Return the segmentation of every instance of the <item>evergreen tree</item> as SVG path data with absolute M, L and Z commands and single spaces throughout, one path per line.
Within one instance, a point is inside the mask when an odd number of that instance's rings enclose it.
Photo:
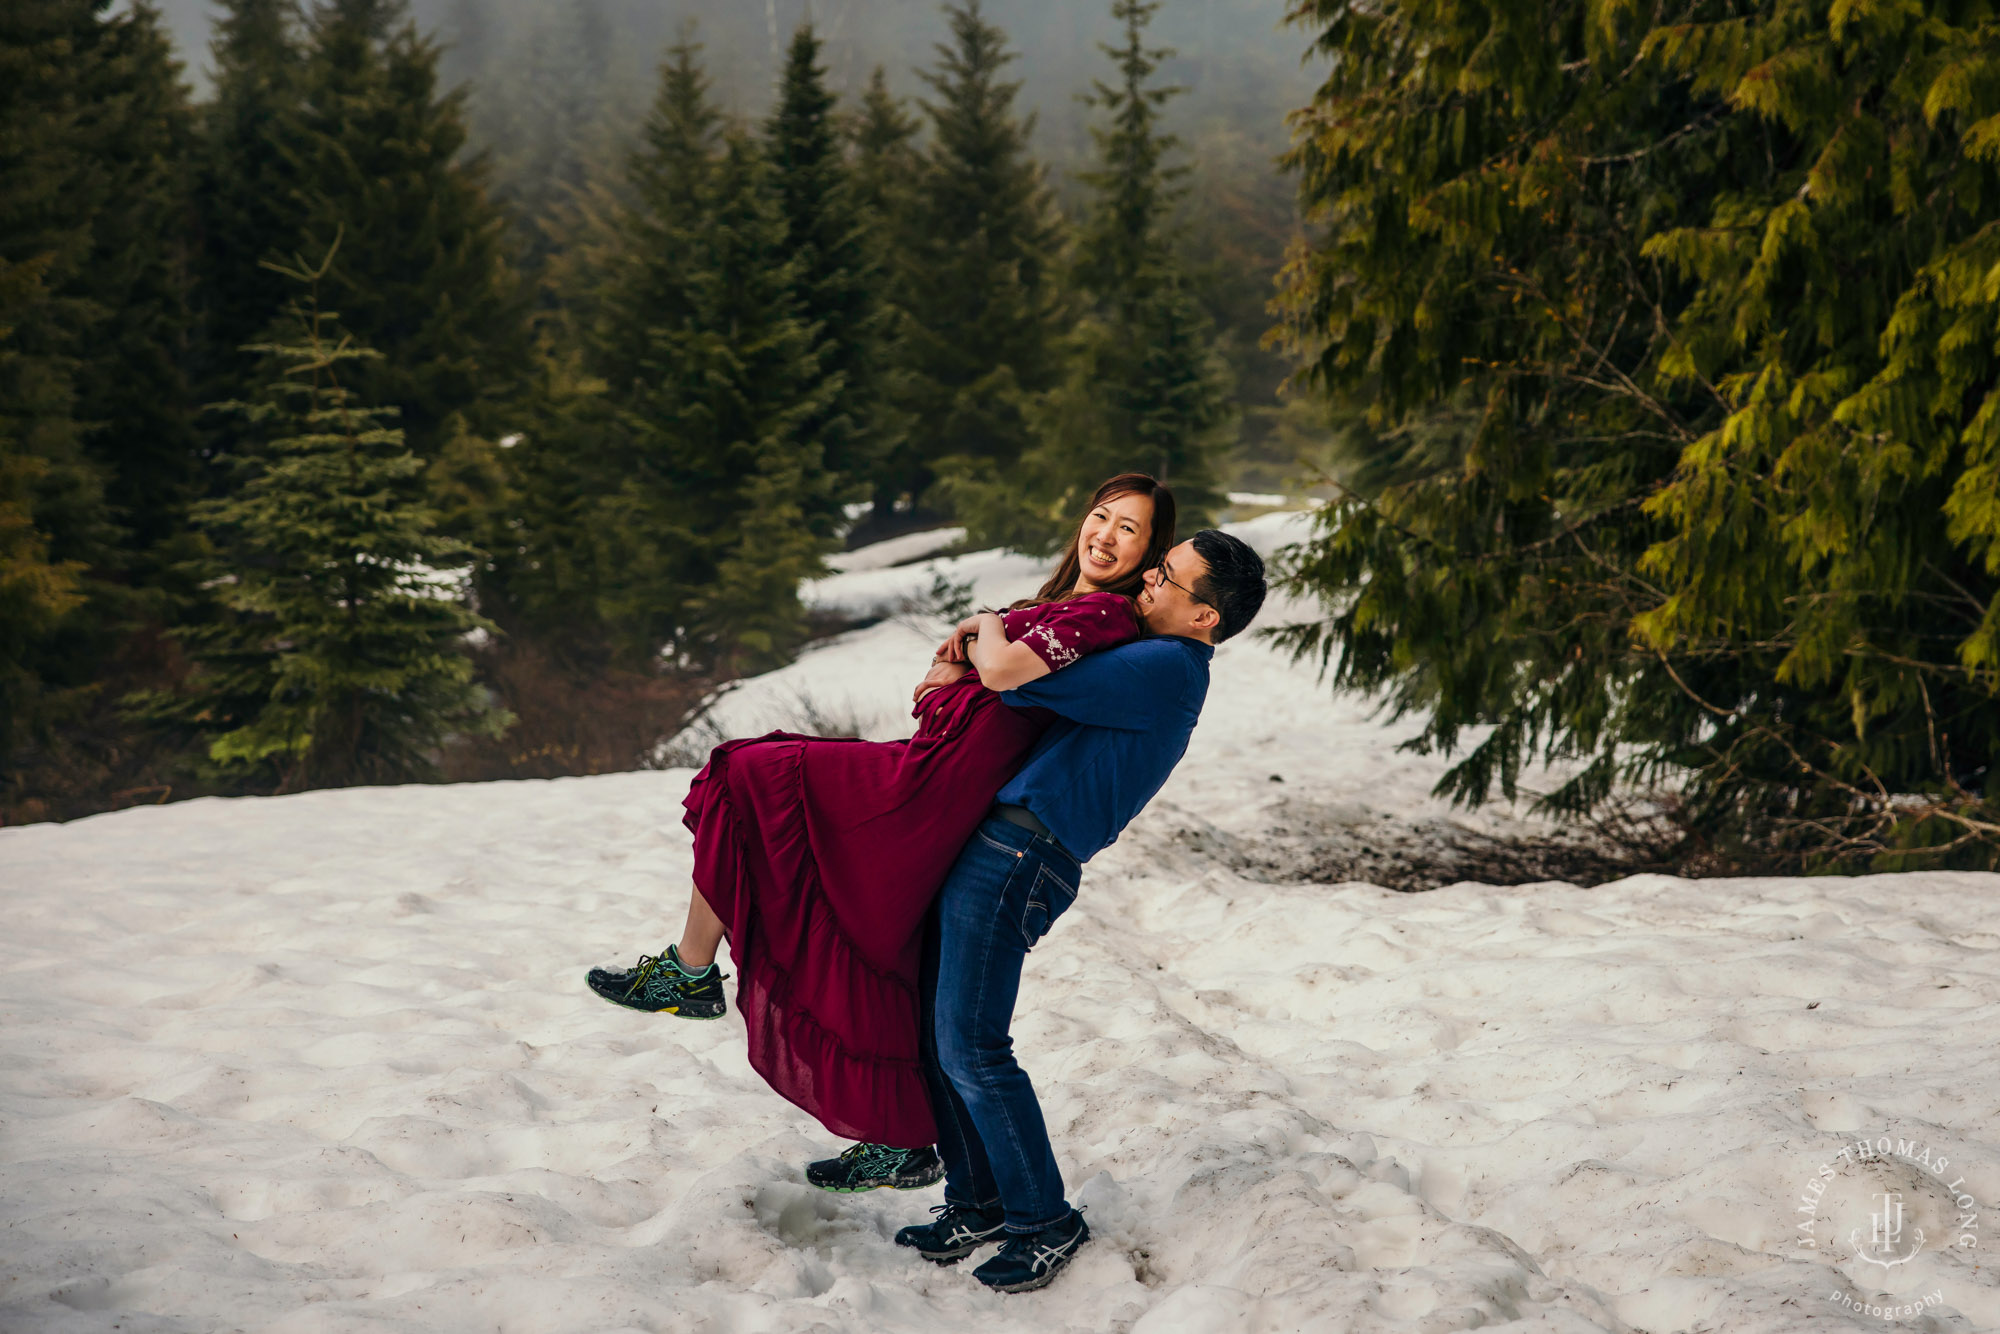
M 258 401 L 227 404 L 251 421 L 263 439 L 234 495 L 202 504 L 198 515 L 225 559 L 221 599 L 230 614 L 185 636 L 199 669 L 171 714 L 208 735 L 208 756 L 220 770 L 272 791 L 432 777 L 436 751 L 454 734 L 493 734 L 508 721 L 487 706 L 459 641 L 483 624 L 438 579 L 471 557 L 466 547 L 438 536 L 417 482 L 423 465 L 406 447 L 392 408 L 370 406 L 350 385 L 356 370 L 380 355 L 341 332 L 336 315 L 320 308 L 319 288 L 336 259 L 332 250 L 317 268 L 285 270 L 306 292 L 290 313 L 288 338 L 258 347 L 276 377 Z
M 90 217 L 92 257 L 75 275 L 74 290 L 95 309 L 98 322 L 81 345 L 76 388 L 87 417 L 85 444 L 102 463 L 111 513 L 123 530 L 125 580 L 148 584 L 161 575 L 162 547 L 178 546 L 197 481 L 199 458 L 190 385 L 193 113 L 157 9 L 139 2 L 122 15 L 96 25 L 98 49 L 85 94 L 92 104 L 93 149 L 106 189 Z
M 1168 161 L 1182 141 L 1159 127 L 1164 106 L 1187 90 L 1178 86 L 1151 86 L 1161 62 L 1175 54 L 1170 48 L 1147 48 L 1143 33 L 1160 5 L 1142 0 L 1112 0 L 1111 15 L 1125 30 L 1122 46 L 1098 45 L 1119 69 L 1117 85 L 1095 80 L 1083 103 L 1107 114 L 1108 124 L 1089 127 L 1098 159 L 1094 168 L 1078 176 L 1094 193 L 1077 240 L 1076 277 L 1101 302 L 1115 307 L 1122 319 L 1135 321 L 1156 273 L 1178 267 L 1163 226 L 1180 200 L 1188 167 Z
M 876 66 L 847 128 L 855 196 L 863 222 L 863 238 L 879 274 L 884 318 L 880 346 L 878 409 L 888 424 L 874 462 L 870 518 L 857 528 L 867 529 L 891 518 L 898 498 L 923 466 L 905 407 L 913 399 L 903 316 L 911 270 L 901 260 L 914 228 L 915 187 L 921 159 L 914 141 L 920 124 L 889 91 L 883 68 Z
M 916 500 L 932 482 L 936 462 L 950 455 L 1003 468 L 1017 461 L 1030 440 L 1022 398 L 1049 389 L 1059 373 L 1054 342 L 1060 311 L 1054 272 L 1061 236 L 1039 169 L 1027 152 L 1031 125 L 1014 117 L 1012 106 L 1020 85 L 1000 77 L 1013 56 L 1005 51 L 1005 35 L 985 20 L 977 0 L 947 9 L 953 40 L 938 46 L 938 66 L 922 76 L 937 98 L 922 104 L 933 126 L 903 257 L 908 271 L 901 277 L 911 383 L 912 437 L 917 464 L 896 486 Z
M 205 400 L 226 399 L 253 369 L 253 355 L 243 351 L 279 316 L 291 292 L 285 277 L 255 260 L 289 254 L 299 243 L 303 222 L 296 182 L 291 174 L 286 133 L 293 126 L 302 95 L 302 58 L 293 24 L 295 7 L 291 0 L 225 0 L 211 46 L 215 94 L 204 110 L 196 198 L 202 232 L 198 287 L 203 341 L 199 373 Z M 209 423 L 212 431 L 229 429 L 220 420 Z
M 1467 423 L 1381 491 L 1329 506 L 1295 583 L 1328 598 L 1328 619 L 1291 637 L 1332 665 L 1338 685 L 1389 690 L 1398 708 L 1427 714 L 1423 744 L 1452 749 L 1467 726 L 1492 728 L 1448 774 L 1442 789 L 1467 800 L 1514 791 L 1520 765 L 1536 757 L 1577 762 L 1547 805 L 1578 812 L 1605 800 L 1620 779 L 1672 781 L 1695 828 L 1730 856 L 1804 858 L 1842 867 L 1894 863 L 1895 850 L 1978 866 L 2000 861 L 1990 756 L 2000 747 L 2000 527 L 1994 309 L 1987 289 L 2000 180 L 1991 147 L 2000 104 L 1984 10 L 1757 4 L 1661 23 L 1576 2 L 1535 10 L 1478 0 L 1419 7 L 1313 0 L 1298 7 L 1331 71 L 1291 155 L 1319 240 L 1287 270 L 1287 321 L 1318 387 L 1371 411 L 1385 446 L 1449 413 Z
M 495 406 L 520 387 L 528 373 L 530 344 L 525 296 L 505 247 L 506 220 L 485 194 L 483 160 L 459 158 L 465 142 L 463 90 L 437 94 L 438 48 L 408 21 L 402 0 L 324 0 L 310 15 L 303 103 L 288 134 L 289 169 L 297 180 L 304 253 L 325 253 L 340 235 L 337 266 L 326 277 L 326 295 L 348 327 L 383 355 L 364 370 L 371 399 L 399 407 L 413 450 L 428 460 L 443 446 L 452 413 L 464 413 L 477 431 L 496 429 Z
M 32 0 L 0 9 L 0 303 L 0 508 L 6 538 L 9 623 L 0 637 L 0 796 L 12 814 L 37 816 L 104 782 L 135 753 L 116 718 L 117 685 L 147 667 L 132 649 L 161 610 L 143 585 L 160 574 L 160 551 L 185 503 L 193 456 L 182 372 L 185 335 L 185 97 L 153 11 L 143 4 L 115 17 L 93 0 Z
M 914 140 L 920 123 L 905 110 L 903 102 L 889 92 L 884 69 L 878 65 L 872 72 L 855 115 L 848 122 L 847 131 L 852 158 L 856 200 L 877 229 L 900 230 L 897 225 L 907 217 L 920 159 Z
M 683 324 L 693 317 L 693 297 L 686 268 L 708 221 L 722 118 L 708 100 L 708 81 L 699 64 L 699 46 L 685 29 L 662 68 L 660 86 L 626 171 L 632 204 L 616 220 L 611 254 L 601 264 L 598 325 L 593 338 L 593 368 L 604 377 L 614 398 L 627 399 L 639 391 L 649 370 L 649 330 Z
M 765 127 L 764 138 L 785 225 L 785 251 L 790 257 L 795 315 L 807 328 L 820 382 L 809 395 L 824 404 L 800 429 L 820 446 L 823 467 L 835 484 L 822 493 L 822 508 L 805 516 L 816 534 L 829 539 L 843 523 L 842 502 L 865 494 L 879 463 L 895 442 L 896 417 L 883 392 L 890 313 L 884 302 L 886 279 L 880 253 L 867 233 L 864 213 L 839 140 L 834 105 L 818 61 L 821 44 L 808 25 L 794 33 L 776 105 Z
M 620 423 L 616 494 L 596 522 L 602 620 L 615 629 L 629 658 L 644 662 L 665 650 L 684 663 L 740 669 L 776 661 L 804 636 L 797 581 L 816 570 L 823 541 L 808 519 L 827 510 L 833 485 L 808 428 L 824 417 L 837 384 L 822 374 L 795 296 L 798 279 L 770 167 L 748 138 L 719 135 L 693 45 L 685 39 L 674 48 L 631 175 L 637 206 L 624 225 L 625 253 L 612 271 L 617 293 L 598 345 L 598 358 Z
M 59 464 L 23 439 L 39 434 L 46 449 L 52 424 L 36 410 L 50 406 L 36 400 L 51 387 L 44 371 L 12 346 L 14 326 L 22 316 L 47 299 L 40 280 L 52 257 L 47 253 L 27 263 L 0 260 L 0 396 L 0 529 L 0 773 L 10 790 L 0 793 L 11 807 L 26 794 L 18 790 L 20 753 L 48 723 L 51 666 L 48 653 L 65 621 L 82 603 L 83 561 L 51 559 L 52 538 L 43 504 L 42 485 Z
M 1074 515 L 1105 476 L 1132 470 L 1148 471 L 1173 487 L 1185 524 L 1198 528 L 1221 502 L 1213 459 L 1226 447 L 1234 417 L 1228 372 L 1216 350 L 1208 320 L 1190 291 L 1171 239 L 1171 223 L 1186 168 L 1169 163 L 1180 142 L 1159 127 L 1160 109 L 1183 89 L 1152 86 L 1152 76 L 1171 51 L 1144 45 L 1144 30 L 1158 6 L 1138 0 L 1113 0 L 1112 15 L 1125 26 L 1122 46 L 1101 46 L 1120 71 L 1117 84 L 1096 83 L 1085 101 L 1106 113 L 1108 125 L 1092 127 L 1098 162 L 1080 177 L 1092 192 L 1077 242 L 1073 282 L 1088 302 L 1087 316 L 1065 341 L 1066 362 L 1062 382 L 1035 400 L 1028 414 L 1036 442 L 1013 466 L 962 465 L 949 475 L 947 488 L 976 539 L 1044 551 L 1066 538 Z

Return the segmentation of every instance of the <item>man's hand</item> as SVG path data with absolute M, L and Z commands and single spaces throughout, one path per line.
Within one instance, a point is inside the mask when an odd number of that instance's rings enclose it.
M 929 690 L 958 682 L 970 671 L 970 667 L 963 662 L 937 661 L 925 676 L 913 693 L 913 704 L 918 704 Z

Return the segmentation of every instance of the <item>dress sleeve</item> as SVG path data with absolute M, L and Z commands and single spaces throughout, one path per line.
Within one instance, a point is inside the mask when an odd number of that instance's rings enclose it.
M 1022 617 L 1027 624 L 1018 629 L 1009 625 L 1010 636 L 1017 642 L 1024 643 L 1055 672 L 1089 654 L 1120 645 L 1139 637 L 1140 627 L 1130 600 L 1114 594 L 1090 594 L 1072 600 L 1031 609 Z

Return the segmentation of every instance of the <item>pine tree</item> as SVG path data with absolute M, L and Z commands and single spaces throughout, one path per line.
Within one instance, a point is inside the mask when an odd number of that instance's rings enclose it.
M 822 374 L 795 295 L 798 280 L 770 166 L 750 140 L 736 133 L 720 137 L 693 42 L 685 38 L 674 48 L 630 175 L 637 206 L 623 227 L 624 252 L 611 272 L 616 291 L 597 341 L 597 359 L 621 425 L 616 455 L 617 493 L 596 518 L 601 617 L 622 642 L 627 660 L 647 662 L 664 650 L 683 663 L 736 670 L 777 661 L 804 636 L 797 581 L 816 570 L 823 543 L 808 517 L 826 512 L 833 487 L 808 424 L 823 419 L 836 384 Z
M 1169 162 L 1182 140 L 1159 127 L 1163 108 L 1187 89 L 1177 86 L 1152 86 L 1152 78 L 1162 62 L 1175 54 L 1170 48 L 1147 48 L 1143 34 L 1160 5 L 1139 0 L 1112 0 L 1111 15 L 1125 29 L 1123 46 L 1098 45 L 1119 69 L 1116 85 L 1096 80 L 1082 101 L 1106 114 L 1109 125 L 1091 125 L 1097 165 L 1078 176 L 1094 193 L 1077 239 L 1076 277 L 1099 301 L 1115 307 L 1123 320 L 1135 321 L 1155 273 L 1177 267 L 1164 227 L 1183 194 L 1188 167 Z
M 47 722 L 51 676 L 47 654 L 65 620 L 82 605 L 83 561 L 51 559 L 52 534 L 45 530 L 41 488 L 56 462 L 28 447 L 23 434 L 41 434 L 47 442 L 49 422 L 35 420 L 37 381 L 48 382 L 11 344 L 16 320 L 47 298 L 40 281 L 51 257 L 47 254 L 27 263 L 0 260 L 0 396 L 0 503 L 0 772 L 14 788 L 19 752 Z M 25 794 L 12 789 L 0 794 L 10 807 Z
M 0 797 L 12 817 L 67 812 L 79 793 L 118 786 L 113 773 L 136 753 L 115 714 L 120 685 L 146 666 L 131 650 L 163 608 L 146 585 L 160 574 L 159 544 L 175 529 L 192 463 L 183 370 L 186 214 L 182 191 L 187 106 L 155 12 L 143 5 L 113 16 L 91 0 L 29 0 L 0 8 L 0 263 L 6 336 L 0 339 L 0 525 L 6 533 L 8 625 L 0 635 Z
M 920 124 L 889 91 L 885 72 L 880 65 L 875 67 L 860 100 L 858 112 L 848 121 L 847 132 L 852 156 L 854 188 L 857 202 L 878 229 L 899 230 L 895 224 L 906 220 L 920 160 L 914 141 Z
M 2000 522 L 1994 310 L 1982 278 L 1996 264 L 1993 118 L 2000 114 L 1983 11 L 1763 4 L 1661 24 L 1576 3 L 1535 10 L 1477 0 L 1420 8 L 1314 0 L 1298 7 L 1331 71 L 1291 154 L 1318 238 L 1287 270 L 1287 322 L 1316 386 L 1370 412 L 1386 446 L 1450 413 L 1467 421 L 1422 469 L 1326 509 L 1322 535 L 1299 560 L 1296 587 L 1327 597 L 1328 617 L 1291 640 L 1331 664 L 1337 684 L 1379 691 L 1428 718 L 1422 743 L 1449 751 L 1473 725 L 1491 728 L 1450 771 L 1441 789 L 1468 801 L 1515 790 L 1520 766 L 1537 758 L 1570 761 L 1575 772 L 1544 804 L 1574 813 L 1603 803 L 1623 780 L 1672 784 L 1693 827 L 1727 856 L 1890 866 L 1900 851 L 1973 866 L 2000 862 L 1990 757 L 2000 746 Z
M 287 134 L 290 170 L 297 181 L 304 253 L 324 253 L 339 234 L 339 260 L 326 279 L 326 297 L 354 333 L 383 355 L 365 370 L 370 398 L 399 407 L 413 450 L 428 460 L 441 449 L 453 413 L 463 414 L 482 432 L 504 425 L 494 411 L 529 375 L 527 300 L 506 248 L 506 220 L 486 195 L 484 161 L 459 157 L 465 142 L 463 90 L 437 94 L 438 48 L 408 21 L 402 0 L 324 0 L 309 16 L 303 104 Z
M 818 61 L 821 44 L 809 25 L 800 27 L 792 39 L 776 106 L 765 126 L 764 139 L 785 225 L 796 317 L 808 328 L 820 383 L 811 395 L 825 404 L 800 430 L 821 447 L 822 466 L 835 483 L 823 493 L 822 509 L 804 516 L 818 537 L 830 538 L 843 524 L 841 502 L 865 495 L 880 462 L 894 445 L 898 421 L 884 391 L 891 312 L 885 306 L 886 275 L 881 253 L 867 232 L 866 217 L 839 139 L 833 99 Z
M 827 508 L 835 481 L 809 428 L 826 417 L 836 385 L 823 376 L 794 294 L 799 284 L 787 245 L 785 220 L 771 205 L 770 168 L 752 141 L 731 135 L 719 168 L 694 326 L 680 342 L 689 363 L 681 373 L 683 413 L 672 448 L 700 472 L 722 462 L 724 483 L 694 525 L 703 566 L 713 560 L 713 578 L 697 565 L 697 594 L 681 645 L 745 671 L 780 661 L 805 638 L 798 586 L 821 569 L 820 554 L 827 543 L 808 520 Z
M 1190 291 L 1172 240 L 1172 220 L 1186 168 L 1170 161 L 1180 141 L 1160 128 L 1160 109 L 1183 89 L 1153 86 L 1152 77 L 1171 50 L 1146 47 L 1143 33 L 1158 4 L 1113 0 L 1112 15 L 1125 26 L 1122 46 L 1100 45 L 1119 70 L 1117 84 L 1095 83 L 1085 102 L 1106 113 L 1108 125 L 1093 126 L 1097 163 L 1079 176 L 1092 192 L 1077 239 L 1073 283 L 1087 303 L 1086 315 L 1065 341 L 1066 365 L 1061 383 L 1035 399 L 1027 414 L 1036 442 L 1013 466 L 962 465 L 949 474 L 947 487 L 977 540 L 1045 551 L 1066 537 L 1075 514 L 1104 477 L 1123 471 L 1147 471 L 1173 486 L 1184 524 L 1198 528 L 1221 502 L 1213 460 L 1226 445 L 1234 417 L 1228 372 L 1216 350 L 1209 321 Z
M 350 386 L 356 370 L 380 355 L 341 332 L 336 314 L 320 308 L 319 291 L 336 257 L 337 246 L 313 270 L 300 263 L 285 273 L 305 291 L 290 313 L 289 337 L 257 348 L 276 376 L 259 400 L 225 405 L 245 415 L 263 439 L 234 495 L 202 504 L 198 516 L 224 556 L 226 618 L 185 634 L 200 669 L 174 713 L 208 734 L 208 756 L 219 769 L 268 790 L 419 780 L 432 776 L 437 749 L 453 734 L 495 734 L 508 720 L 486 704 L 459 641 L 484 624 L 438 581 L 472 555 L 463 545 L 437 536 L 417 483 L 423 464 L 408 451 L 393 408 L 371 406 Z
M 111 511 L 123 531 L 123 573 L 129 583 L 154 583 L 187 527 L 187 508 L 198 486 L 199 454 L 189 378 L 192 354 L 192 215 L 193 113 L 157 9 L 140 2 L 96 29 L 101 48 L 87 96 L 93 104 L 98 163 L 107 177 L 105 197 L 91 214 L 92 258 L 76 276 L 76 289 L 102 316 L 82 348 L 76 388 L 87 413 L 86 445 L 103 465 Z
M 932 124 L 932 142 L 923 162 L 901 278 L 911 382 L 912 437 L 917 465 L 898 487 L 916 499 L 931 483 L 936 462 L 950 455 L 1003 468 L 1018 460 L 1031 438 L 1023 413 L 1024 396 L 1048 389 L 1059 374 L 1054 342 L 1061 311 L 1054 272 L 1062 237 L 1039 169 L 1027 152 L 1031 124 L 1017 119 L 1011 110 L 1020 85 L 1000 77 L 1013 56 L 1005 51 L 1005 35 L 984 18 L 977 0 L 947 9 L 953 40 L 937 47 L 938 67 L 922 75 L 937 99 L 921 103 Z
M 915 185 L 921 160 L 914 141 L 920 124 L 889 91 L 883 68 L 876 66 L 847 128 L 855 195 L 863 220 L 864 238 L 880 276 L 884 319 L 881 337 L 878 402 L 888 424 L 871 479 L 871 515 L 858 529 L 867 529 L 889 520 L 901 495 L 922 467 L 906 407 L 913 397 L 904 324 L 910 268 L 900 261 L 914 230 Z
M 198 299 L 203 328 L 199 380 L 205 402 L 229 397 L 255 362 L 244 350 L 279 316 L 291 292 L 286 278 L 255 261 L 287 255 L 298 246 L 304 221 L 285 140 L 302 98 L 302 56 L 297 44 L 292 0 L 225 0 L 211 46 L 215 91 L 204 112 L 197 184 L 197 204 L 203 236 L 198 273 Z M 223 421 L 210 420 L 208 430 L 227 430 Z
M 693 298 L 685 269 L 707 223 L 722 119 L 708 100 L 708 81 L 699 64 L 699 46 L 685 29 L 662 68 L 660 86 L 627 170 L 632 205 L 615 221 L 610 254 L 603 259 L 598 298 L 599 317 L 592 341 L 593 369 L 603 376 L 615 398 L 628 398 L 639 390 L 648 371 L 649 329 L 680 325 L 693 317 Z

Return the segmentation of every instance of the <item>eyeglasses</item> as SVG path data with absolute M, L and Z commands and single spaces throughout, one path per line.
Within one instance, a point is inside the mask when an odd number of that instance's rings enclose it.
M 1168 570 L 1166 562 L 1163 560 L 1157 568 L 1163 581 L 1175 587 L 1184 593 L 1191 599 L 1204 605 L 1214 608 L 1214 604 L 1207 599 L 1202 597 L 1187 586 L 1180 583 L 1172 577 Z

